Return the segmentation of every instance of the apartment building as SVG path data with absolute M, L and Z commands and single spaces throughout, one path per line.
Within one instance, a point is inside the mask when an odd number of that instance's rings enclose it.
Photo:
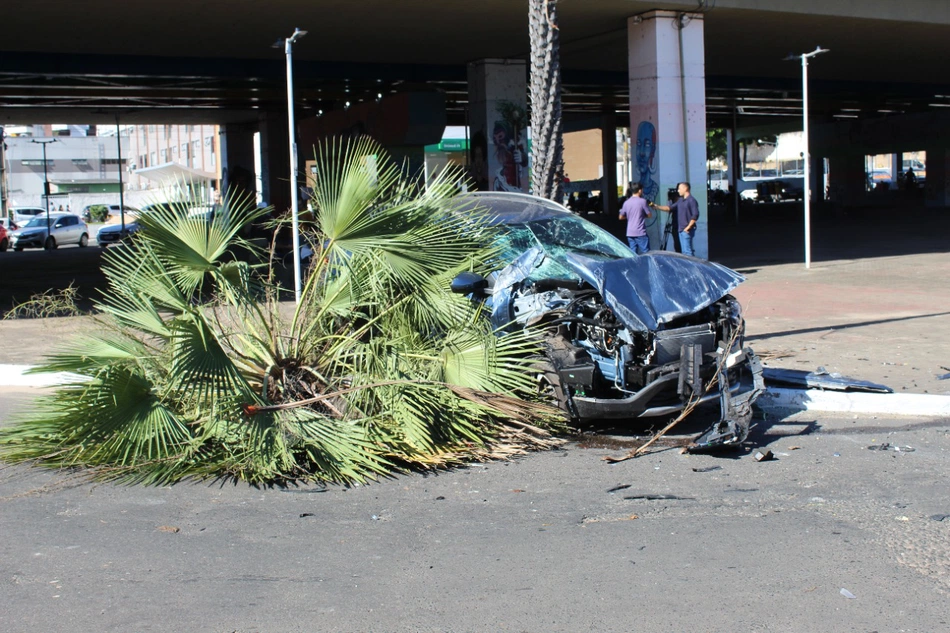
M 197 184 L 209 191 L 220 191 L 221 168 L 218 136 L 219 128 L 214 125 L 142 125 L 129 128 L 129 160 L 130 164 L 129 191 L 148 190 L 177 185 L 186 182 Z

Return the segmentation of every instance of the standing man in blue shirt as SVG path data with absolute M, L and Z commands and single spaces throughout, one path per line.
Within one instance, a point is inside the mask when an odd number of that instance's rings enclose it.
M 668 206 L 650 203 L 652 207 L 667 212 L 675 211 L 677 224 L 679 228 L 679 236 L 683 254 L 694 256 L 692 243 L 699 217 L 699 208 L 697 200 L 690 194 L 690 184 L 686 182 L 680 182 L 677 187 L 679 197 L 677 201 Z
M 653 216 L 648 203 L 642 196 L 642 185 L 638 183 L 630 186 L 628 193 L 629 197 L 624 203 L 619 214 L 619 220 L 627 219 L 627 227 L 626 234 L 628 243 L 631 250 L 638 254 L 649 252 L 649 239 L 645 225 L 645 219 Z

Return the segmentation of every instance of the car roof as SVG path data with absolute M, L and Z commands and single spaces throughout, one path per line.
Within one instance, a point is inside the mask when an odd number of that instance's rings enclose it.
M 64 217 L 78 217 L 77 214 L 61 212 L 49 212 L 49 219 L 58 219 Z M 44 213 L 41 217 L 45 217 Z M 34 217 L 39 217 L 38 215 Z
M 528 194 L 511 192 L 472 192 L 460 195 L 458 199 L 464 208 L 470 203 L 487 209 L 492 217 L 489 224 L 517 224 L 558 217 L 578 218 L 572 212 L 563 206 L 551 200 Z

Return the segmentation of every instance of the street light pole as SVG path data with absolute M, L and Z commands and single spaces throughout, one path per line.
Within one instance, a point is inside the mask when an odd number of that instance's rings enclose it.
M 3 127 L 0 127 L 0 218 L 9 218 L 9 212 L 7 198 L 6 159 L 5 154 L 6 147 L 5 140 L 5 135 Z
M 122 172 L 123 168 L 122 163 L 121 138 L 121 130 L 119 122 L 119 115 L 116 113 L 116 128 L 117 150 L 117 169 L 119 184 L 119 201 L 121 229 L 120 235 L 124 235 L 125 231 L 124 204 L 124 198 Z
M 805 244 L 805 268 L 809 270 L 811 263 L 811 252 L 810 201 L 811 196 L 810 169 L 808 93 L 808 59 L 822 53 L 828 52 L 828 49 L 823 49 L 819 46 L 814 51 L 797 56 L 791 55 L 788 59 L 800 56 L 802 65 L 803 103 L 804 174 L 804 222 Z
M 36 144 L 40 144 L 42 146 L 43 158 L 44 182 L 44 205 L 46 210 L 47 228 L 47 241 L 51 232 L 50 225 L 50 216 L 49 205 L 50 189 L 48 177 L 46 144 L 47 145 L 56 141 L 56 139 L 44 140 L 39 140 L 33 139 L 29 142 Z
M 290 174 L 291 196 L 292 231 L 294 267 L 295 301 L 298 305 L 301 298 L 301 276 L 300 243 L 298 208 L 297 165 L 297 149 L 295 135 L 295 128 L 293 84 L 292 45 L 307 34 L 307 31 L 296 28 L 293 34 L 284 40 L 284 48 L 286 59 L 287 96 L 288 108 L 288 128 L 290 151 Z M 278 42 L 274 47 L 280 47 Z

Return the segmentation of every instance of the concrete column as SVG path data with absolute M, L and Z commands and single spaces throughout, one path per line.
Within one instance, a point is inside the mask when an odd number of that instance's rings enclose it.
M 232 123 L 221 126 L 219 134 L 219 157 L 221 168 L 221 180 L 222 194 L 229 193 L 235 193 L 239 190 L 251 194 L 255 192 L 255 167 L 253 138 L 257 128 L 256 122 L 239 124 Z
M 290 210 L 290 183 L 288 134 L 286 112 L 269 112 L 261 116 L 259 121 L 261 164 L 261 185 L 263 202 L 273 206 L 278 215 Z M 306 200 L 301 200 L 300 208 L 306 208 Z M 299 184 L 304 184 L 302 178 Z
M 902 153 L 895 153 L 890 155 L 891 161 L 891 175 L 893 182 L 897 182 L 898 175 L 902 172 Z
M 687 16 L 667 11 L 651 11 L 628 19 L 628 58 L 630 101 L 630 125 L 635 166 L 633 178 L 644 186 L 645 197 L 662 204 L 667 203 L 667 191 L 681 181 L 689 181 L 700 208 L 700 217 L 694 241 L 694 249 L 698 257 L 708 257 L 708 222 L 705 180 L 706 174 L 704 47 L 703 17 L 695 14 Z M 667 215 L 661 212 L 661 217 L 649 227 L 652 248 L 660 248 Z
M 386 148 L 389 153 L 391 158 L 399 165 L 405 165 L 409 174 L 417 174 L 422 173 L 425 168 L 425 155 L 424 146 L 391 146 Z
M 829 159 L 829 185 L 831 189 L 831 199 L 835 204 L 845 206 L 855 206 L 863 202 L 867 195 L 867 177 L 865 169 L 865 157 L 860 154 L 835 156 Z
M 950 150 L 945 147 L 934 147 L 926 149 L 926 179 L 924 187 L 925 191 L 925 205 L 929 207 L 938 207 L 950 205 L 950 177 L 948 177 L 948 165 L 950 165 Z
M 824 157 L 810 153 L 810 162 L 809 166 L 810 174 L 810 181 L 809 185 L 810 189 L 812 202 L 823 200 L 825 196 L 824 185 Z
M 527 130 L 529 122 L 527 114 L 527 75 L 526 62 L 521 60 L 487 59 L 468 64 L 468 80 L 470 111 L 470 122 L 473 172 L 476 176 L 476 186 L 481 189 L 525 192 L 529 191 L 530 169 L 527 148 Z M 485 161 L 485 170 L 479 165 L 481 159 Z
M 603 188 L 601 192 L 602 206 L 602 212 L 609 215 L 616 215 L 619 210 L 617 190 L 618 186 L 617 169 L 617 148 L 616 137 L 617 119 L 615 109 L 611 106 L 609 110 L 605 110 L 602 115 L 602 144 Z

